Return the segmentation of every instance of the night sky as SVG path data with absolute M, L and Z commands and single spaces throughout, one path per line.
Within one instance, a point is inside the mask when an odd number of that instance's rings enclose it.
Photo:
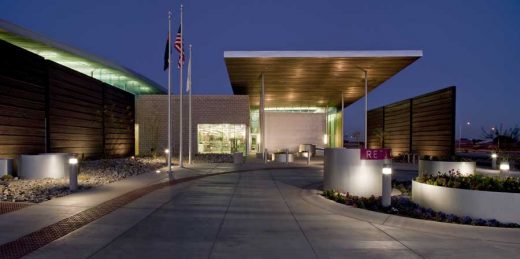
M 394 50 L 403 49 L 424 50 L 422 58 L 382 85 L 369 95 L 369 109 L 452 85 L 457 85 L 457 126 L 470 120 L 471 126 L 463 126 L 463 137 L 480 137 L 481 127 L 489 128 L 503 123 L 505 128 L 519 125 L 520 77 L 520 1 L 428 1 L 352 1 L 264 0 L 256 1 L 235 0 L 186 1 L 184 16 L 185 42 L 193 44 L 193 94 L 232 94 L 223 58 L 223 52 L 227 50 Z M 173 27 L 175 32 L 178 26 L 180 1 L 151 0 L 99 1 L 48 1 L 0 0 L 0 18 L 45 35 L 53 39 L 128 67 L 166 86 L 167 75 L 162 69 L 165 40 L 167 33 L 167 13 L 170 8 L 174 13 Z M 359 101 L 347 108 L 345 129 L 347 133 L 363 130 L 363 103 Z M 175 86 L 178 90 L 178 73 L 174 73 Z

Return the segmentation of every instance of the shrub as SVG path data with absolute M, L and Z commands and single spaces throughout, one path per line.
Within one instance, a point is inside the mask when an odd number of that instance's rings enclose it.
M 478 175 L 474 175 L 464 176 L 457 172 L 450 171 L 450 172 L 433 176 L 431 175 L 426 175 L 420 176 L 415 179 L 418 182 L 438 186 L 463 189 L 486 191 L 501 192 L 520 193 L 520 177 L 497 177 Z

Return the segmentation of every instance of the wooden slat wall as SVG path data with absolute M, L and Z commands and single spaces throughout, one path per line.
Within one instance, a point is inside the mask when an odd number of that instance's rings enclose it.
M 0 157 L 14 158 L 21 154 L 34 154 L 46 152 L 61 152 L 74 153 L 86 158 L 130 156 L 134 154 L 134 96 L 128 93 L 90 77 L 53 62 L 44 59 L 39 56 L 0 40 Z M 47 116 L 47 127 L 45 127 L 45 120 Z
M 103 117 L 102 113 L 103 107 L 103 83 L 95 79 L 82 74 L 50 61 L 46 61 L 48 62 L 50 98 L 49 103 L 49 118 L 50 146 L 51 152 L 57 152 L 76 153 L 81 156 L 86 158 L 103 156 Z
M 107 86 L 105 89 L 104 110 L 104 125 L 105 147 L 105 151 L 108 156 L 115 157 L 127 156 L 130 154 L 134 154 L 134 144 L 135 140 L 134 133 L 134 121 L 135 107 L 134 96 L 114 87 Z
M 47 78 L 44 59 L 31 53 L 0 40 L 0 151 L 0 157 L 7 158 L 14 158 L 20 154 L 31 154 L 45 152 L 45 101 Z
M 384 131 L 384 107 L 379 108 L 368 111 L 368 126 L 369 124 L 367 135 L 368 133 L 368 146 L 372 148 L 381 148 L 381 140 L 379 134 L 375 132 L 379 129 Z
M 412 151 L 421 155 L 438 156 L 449 156 L 454 153 L 455 125 L 455 103 L 456 91 L 455 87 L 452 87 L 411 99 L 413 103 L 412 120 Z
M 388 148 L 392 148 L 392 155 L 396 155 L 410 153 L 417 153 L 422 156 L 426 155 L 433 156 L 449 156 L 454 154 L 455 114 L 456 88 L 453 86 L 444 89 L 375 109 L 368 111 L 368 126 L 369 130 L 368 145 L 371 148 L 379 148 L 379 141 L 373 132 L 375 128 L 384 128 L 384 146 Z M 382 119 L 383 123 L 381 127 L 381 114 L 384 114 Z
M 408 152 L 410 145 L 410 100 L 405 100 L 400 102 L 389 105 L 384 107 L 384 130 L 385 134 L 384 143 L 385 147 L 388 147 L 392 149 L 392 156 Z

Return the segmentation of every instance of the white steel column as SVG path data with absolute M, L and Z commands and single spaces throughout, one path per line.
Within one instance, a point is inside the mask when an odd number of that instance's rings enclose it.
M 341 139 L 341 144 L 340 142 L 342 149 L 344 146 L 344 93 L 342 90 L 341 95 Z
M 171 157 L 172 152 L 171 145 L 171 112 L 171 14 L 172 16 L 171 10 L 168 14 L 169 23 L 168 38 L 168 143 L 167 147 L 168 147 L 167 157 L 168 169 L 168 173 L 170 177 L 172 176 L 172 172 Z
M 367 144 L 368 140 L 367 136 L 368 115 L 368 77 L 367 72 L 368 71 L 364 70 L 365 84 L 365 116 L 364 135 L 364 145 L 365 149 L 367 148 Z
M 262 157 L 265 162 L 265 159 L 267 155 L 265 152 L 265 143 L 266 139 L 265 134 L 265 113 L 264 109 L 265 101 L 264 77 L 264 75 L 262 72 L 261 77 L 261 85 L 260 106 L 259 112 L 260 132 L 260 148 L 262 153 Z
M 180 22 L 181 31 L 180 52 L 180 58 L 179 56 L 180 62 L 179 70 L 180 80 L 180 86 L 179 99 L 180 99 L 179 118 L 179 166 L 183 168 L 183 73 L 184 54 L 183 43 L 183 6 L 181 3 L 181 10 L 180 15 L 181 13 Z

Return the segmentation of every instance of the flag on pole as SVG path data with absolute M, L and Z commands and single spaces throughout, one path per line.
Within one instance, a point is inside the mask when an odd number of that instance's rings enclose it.
M 179 68 L 183 65 L 185 60 L 184 50 L 183 46 L 181 50 L 181 46 L 182 38 L 181 26 L 179 26 L 178 33 L 177 33 L 174 45 L 175 49 L 179 52 L 178 69 Z
M 164 62 L 163 69 L 164 71 L 168 69 L 169 65 L 169 34 L 167 37 L 166 46 L 164 54 Z
M 188 65 L 187 75 L 186 92 L 190 92 L 191 90 L 191 86 L 192 82 L 191 77 L 191 51 L 190 51 L 190 55 Z M 190 50 L 191 50 L 191 44 L 190 46 Z

